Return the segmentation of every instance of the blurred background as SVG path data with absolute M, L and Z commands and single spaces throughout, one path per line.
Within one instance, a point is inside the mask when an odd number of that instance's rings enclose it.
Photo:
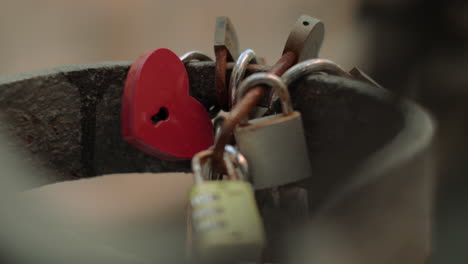
M 7 74 L 32 71 L 62 65 L 122 60 L 133 60 L 146 51 L 160 47 L 168 47 L 180 55 L 190 50 L 201 50 L 213 56 L 214 22 L 216 16 L 225 15 L 230 17 L 236 28 L 242 49 L 251 48 L 271 64 L 280 57 L 290 28 L 297 18 L 303 13 L 318 17 L 325 22 L 327 33 L 321 54 L 348 67 L 357 63 L 361 65 L 366 41 L 361 33 L 361 28 L 356 26 L 359 1 L 354 0 L 310 1 L 288 1 L 274 0 L 250 1 L 246 0 L 234 1 L 224 1 L 208 0 L 201 1 L 97 0 L 69 1 L 52 0 L 36 1 L 29 0 L 9 1 L 2 0 L 0 12 L 0 32 L 2 37 L 0 55 L 0 74 Z
M 280 56 L 290 28 L 299 15 L 306 14 L 322 19 L 327 29 L 320 57 L 333 60 L 347 69 L 357 65 L 386 88 L 417 101 L 430 110 L 438 121 L 437 152 L 439 164 L 439 174 L 435 214 L 434 241 L 433 263 L 454 263 L 468 253 L 464 250 L 468 233 L 468 191 L 466 193 L 468 165 L 466 145 L 468 104 L 468 1 L 376 0 L 298 0 L 292 1 L 270 0 L 205 1 L 85 0 L 78 1 L 46 0 L 41 1 L 27 0 L 4 1 L 0 0 L 0 75 L 7 75 L 71 64 L 93 63 L 103 61 L 132 61 L 145 51 L 161 47 L 168 47 L 180 55 L 190 50 L 201 50 L 213 56 L 213 33 L 215 17 L 221 15 L 229 16 L 236 27 L 242 49 L 251 48 L 259 55 L 265 57 L 268 65 L 274 63 Z

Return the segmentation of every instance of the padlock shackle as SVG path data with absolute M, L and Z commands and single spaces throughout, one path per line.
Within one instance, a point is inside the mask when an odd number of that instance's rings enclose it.
M 212 154 L 213 153 L 211 149 L 207 149 L 198 153 L 192 158 L 192 162 L 191 162 L 194 179 L 195 184 L 198 184 L 203 182 L 204 180 L 203 175 L 202 177 L 203 171 L 203 165 L 204 163 Z
M 248 169 L 248 164 L 247 160 L 238 149 L 231 145 L 226 145 L 225 150 L 224 157 L 224 161 L 226 165 L 228 176 L 236 178 L 238 180 L 247 181 L 249 180 L 248 173 L 249 167 Z M 233 164 L 231 163 L 236 163 L 236 167 L 232 166 Z M 241 174 L 241 177 L 237 176 Z
M 330 74 L 349 78 L 354 79 L 351 74 L 347 72 L 340 66 L 334 62 L 330 60 L 324 59 L 310 59 L 297 64 L 292 67 L 283 74 L 281 78 L 286 85 L 286 86 L 290 86 L 294 82 L 305 76 L 310 75 L 314 73 L 320 72 L 324 72 Z
M 259 86 L 252 89 L 235 105 L 233 107 L 229 113 L 227 118 L 223 124 L 222 129 L 214 145 L 214 155 L 211 164 L 214 169 L 218 171 L 222 170 L 221 161 L 223 159 L 224 147 L 228 144 L 233 132 L 234 128 L 247 117 L 249 112 L 255 107 L 265 93 L 265 89 L 263 86 Z M 288 51 L 274 64 L 269 72 L 278 75 L 282 75 L 285 71 L 296 63 L 298 56 L 293 51 Z
M 290 114 L 294 111 L 292 105 L 289 93 L 287 86 L 280 77 L 274 74 L 270 73 L 257 73 L 252 75 L 247 78 L 240 84 L 239 89 L 237 93 L 237 100 L 240 100 L 250 89 L 255 87 L 259 85 L 264 85 L 272 87 L 274 93 L 278 95 L 281 101 L 283 113 L 286 114 Z
M 215 140 L 219 137 L 222 127 L 222 125 L 226 117 L 222 115 L 218 115 L 213 121 L 213 125 L 214 131 Z
M 227 173 L 231 180 L 239 180 L 248 181 L 248 163 L 245 157 L 234 147 L 230 145 L 225 145 L 225 151 L 223 155 L 223 160 L 227 170 Z M 203 171 L 203 166 L 213 155 L 213 149 L 209 149 L 205 150 L 198 153 L 192 158 L 192 169 L 194 177 L 194 182 L 197 184 L 204 182 Z M 239 178 L 239 174 L 241 175 Z
M 214 61 L 209 56 L 204 53 L 200 51 L 190 51 L 179 57 L 181 61 L 185 64 L 193 60 L 202 61 Z
M 243 51 L 237 60 L 232 70 L 229 85 L 229 107 L 231 107 L 238 102 L 236 97 L 237 89 L 242 79 L 244 78 L 247 67 L 250 63 L 257 63 L 256 55 L 254 51 L 250 49 Z

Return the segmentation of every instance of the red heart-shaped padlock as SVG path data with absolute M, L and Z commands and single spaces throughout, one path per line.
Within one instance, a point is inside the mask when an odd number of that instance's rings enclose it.
M 195 99 L 189 95 L 189 81 L 185 67 L 176 54 L 167 49 L 157 49 L 142 56 L 132 65 L 128 74 L 124 90 L 121 115 L 122 123 L 122 132 L 124 139 L 142 151 L 159 158 L 171 160 L 190 159 L 199 151 L 209 148 L 213 143 L 214 133 L 210 118 L 204 107 Z

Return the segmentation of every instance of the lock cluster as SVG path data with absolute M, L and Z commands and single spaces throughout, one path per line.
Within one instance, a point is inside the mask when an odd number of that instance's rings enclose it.
M 374 83 L 369 77 L 356 68 L 349 72 L 330 60 L 317 58 L 324 36 L 324 24 L 319 20 L 303 14 L 295 23 L 287 39 L 281 58 L 266 72 L 258 72 L 246 77 L 248 66 L 259 66 L 263 60 L 251 49 L 240 52 L 237 35 L 228 17 L 217 17 L 215 27 L 215 104 L 208 112 L 191 100 L 186 101 L 192 115 L 191 121 L 195 120 L 197 131 L 186 131 L 180 126 L 181 113 L 171 107 L 180 101 L 181 96 L 188 97 L 188 80 L 184 65 L 196 61 L 214 63 L 210 57 L 199 51 L 191 51 L 177 59 L 166 50 L 157 50 L 140 58 L 131 68 L 125 89 L 129 97 L 149 89 L 156 90 L 153 104 L 147 110 L 138 112 L 138 108 L 132 105 L 123 107 L 123 119 L 124 135 L 129 142 L 143 151 L 159 158 L 174 160 L 192 158 L 192 169 L 195 183 L 190 194 L 189 237 L 194 259 L 205 261 L 255 262 L 274 261 L 264 250 L 275 244 L 274 236 L 269 235 L 277 229 L 264 221 L 261 198 L 267 196 L 275 198 L 272 206 L 279 210 L 287 197 L 282 195 L 290 190 L 300 189 L 307 193 L 307 181 L 313 175 L 301 113 L 294 110 L 290 94 L 291 86 L 312 74 L 327 74 Z M 177 91 L 168 91 L 169 81 L 155 87 L 145 86 L 143 71 L 151 65 L 148 71 L 165 67 L 168 76 L 174 75 L 173 81 Z M 145 120 L 146 116 L 151 117 L 153 124 L 137 126 L 138 120 Z M 174 142 L 173 138 L 181 138 L 188 133 L 192 133 L 187 142 Z M 229 81 L 227 73 L 228 66 L 232 69 Z M 258 105 L 261 100 L 268 102 L 263 106 Z M 148 130 L 138 133 L 143 126 Z M 150 135 L 160 136 L 155 138 Z

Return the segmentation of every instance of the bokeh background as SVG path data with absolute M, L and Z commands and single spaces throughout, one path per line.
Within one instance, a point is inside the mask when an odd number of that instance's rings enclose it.
M 190 50 L 201 50 L 213 56 L 213 33 L 215 17 L 221 15 L 229 16 L 236 27 L 242 49 L 252 48 L 270 64 L 280 57 L 289 29 L 299 15 L 308 14 L 317 17 L 325 23 L 326 33 L 320 56 L 334 61 L 348 69 L 357 65 L 384 86 L 396 93 L 417 101 L 430 110 L 438 122 L 437 150 L 439 166 L 435 215 L 433 263 L 465 263 L 468 232 L 467 152 L 468 76 L 468 1 L 378 0 L 297 0 L 293 1 L 271 0 L 202 1 L 96 0 L 66 1 L 62 0 L 0 0 L 0 76 L 71 64 L 91 63 L 103 61 L 132 61 L 147 50 L 166 46 L 180 55 Z
M 360 2 L 355 0 L 309 1 L 290 1 L 272 0 L 250 1 L 246 0 L 230 1 L 205 0 L 201 1 L 97 0 L 68 1 L 54 0 L 34 1 L 30 0 L 2 1 L 0 11 L 0 32 L 1 36 L 0 63 L 0 74 L 7 74 L 32 71 L 62 65 L 122 60 L 133 60 L 145 51 L 161 47 L 168 47 L 180 55 L 190 50 L 201 50 L 213 56 L 214 21 L 216 16 L 225 15 L 230 17 L 236 28 L 242 49 L 251 48 L 271 64 L 280 57 L 291 26 L 301 14 L 310 14 L 325 21 L 327 34 L 321 55 L 347 66 L 361 64 L 366 41 L 356 26 L 358 22 L 355 18 Z

